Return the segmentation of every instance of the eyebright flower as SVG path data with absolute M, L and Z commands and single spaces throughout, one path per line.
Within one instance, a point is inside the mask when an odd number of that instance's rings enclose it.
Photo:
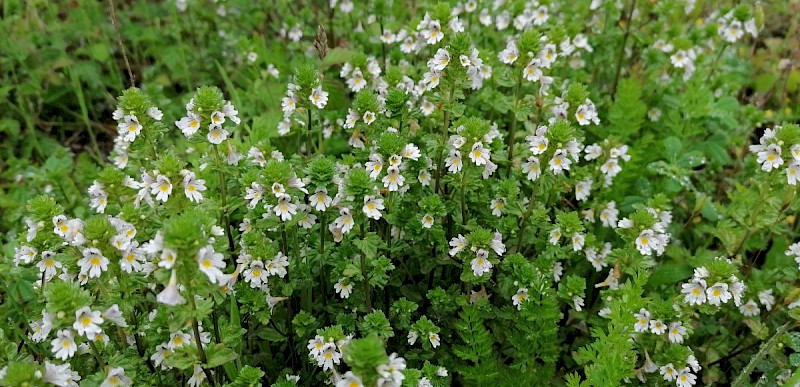
M 88 278 L 98 278 L 102 273 L 108 269 L 109 260 L 103 256 L 99 249 L 95 248 L 88 248 L 83 250 L 83 257 L 77 262 L 80 269 L 80 273 L 88 276 Z
M 156 195 L 156 200 L 166 202 L 171 194 L 173 187 L 168 177 L 164 175 L 159 174 L 151 185 L 150 188 L 152 195 Z
M 182 304 L 185 300 L 180 294 L 178 287 L 177 278 L 177 274 L 175 270 L 172 270 L 171 276 L 168 284 L 162 292 L 157 295 L 157 301 L 160 303 L 171 306 Z
M 696 279 L 691 282 L 682 284 L 682 288 L 681 292 L 685 295 L 684 301 L 691 305 L 698 305 L 703 304 L 706 300 L 706 282 L 701 279 Z
M 101 385 L 101 387 L 115 387 L 130 386 L 132 385 L 132 381 L 129 377 L 125 376 L 124 369 L 120 367 L 116 367 L 109 370 L 106 378 Z
M 221 270 L 226 267 L 223 254 L 214 251 L 213 246 L 209 245 L 199 249 L 197 253 L 197 260 L 200 271 L 205 273 L 211 283 L 217 283 L 223 274 Z
M 449 244 L 452 247 L 449 252 L 450 256 L 454 256 L 465 249 L 469 244 L 467 238 L 460 234 L 456 237 L 452 238 Z
M 345 299 L 349 297 L 353 289 L 353 285 L 345 278 L 341 278 L 334 286 L 335 291 L 339 294 L 341 298 Z
M 637 332 L 646 332 L 649 330 L 650 322 L 650 313 L 643 308 L 637 313 L 633 315 L 636 317 L 636 322 L 634 325 L 634 330 Z
M 319 109 L 323 109 L 326 105 L 328 101 L 328 92 L 322 90 L 322 86 L 318 86 L 313 89 L 309 97 L 311 103 Z
M 278 203 L 273 208 L 275 215 L 280 216 L 282 221 L 288 221 L 292 219 L 292 216 L 297 214 L 297 205 L 291 203 L 291 197 L 285 194 L 278 197 Z
M 99 334 L 102 330 L 99 325 L 102 324 L 104 320 L 101 316 L 101 312 L 97 311 L 93 311 L 88 307 L 82 307 L 75 312 L 76 318 L 73 327 L 78 334 L 87 336 L 90 339 L 94 339 L 95 335 Z
M 181 172 L 183 176 L 182 183 L 184 190 L 186 196 L 190 201 L 199 203 L 203 198 L 202 192 L 206 190 L 205 180 L 201 179 L 197 179 L 194 173 L 190 171 L 186 170 L 182 170 Z
M 718 306 L 722 303 L 726 303 L 730 300 L 732 296 L 729 290 L 729 286 L 725 283 L 719 282 L 711 286 L 706 290 L 706 294 L 707 298 L 709 304 L 713 305 Z
M 526 288 L 520 288 L 515 295 L 512 296 L 512 301 L 513 305 L 517 307 L 518 311 L 522 309 L 522 303 L 529 301 L 528 300 L 528 289 Z
M 476 252 L 476 256 L 471 262 L 471 267 L 475 276 L 478 277 L 482 276 L 485 273 L 490 272 L 493 266 L 488 257 L 488 251 L 481 249 Z
M 74 356 L 77 351 L 77 345 L 74 339 L 74 335 L 72 331 L 68 329 L 58 330 L 55 338 L 51 342 L 52 351 L 55 357 L 63 361 L 65 361 Z
M 381 214 L 380 210 L 384 210 L 383 199 L 381 198 L 377 198 L 373 196 L 364 196 L 364 204 L 362 208 L 363 211 L 366 216 L 373 219 L 378 220 L 381 218 Z

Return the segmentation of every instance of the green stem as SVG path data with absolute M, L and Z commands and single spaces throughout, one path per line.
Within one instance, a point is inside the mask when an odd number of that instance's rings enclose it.
M 784 333 L 789 329 L 794 326 L 795 322 L 788 322 L 778 328 L 776 332 L 762 347 L 756 355 L 752 357 L 750 361 L 743 371 L 739 375 L 733 383 L 731 387 L 737 387 L 744 386 L 747 382 L 749 385 L 749 377 L 755 368 L 756 364 L 758 364 L 767 353 L 779 340 Z
M 203 370 L 209 383 L 213 386 L 217 385 L 216 384 L 209 370 L 206 368 L 207 360 L 206 354 L 202 345 L 200 334 L 198 320 L 194 317 L 192 317 L 191 320 L 195 341 L 200 359 L 203 364 L 201 367 Z M 194 297 L 188 297 L 193 312 L 197 311 L 195 302 Z
M 212 146 L 214 150 L 215 160 L 217 164 L 218 177 L 220 186 L 221 203 L 222 211 L 220 221 L 223 225 L 228 239 L 229 250 L 232 254 L 235 250 L 235 242 L 234 242 L 228 213 L 227 202 L 227 183 L 224 172 L 222 157 L 217 146 Z M 232 255 L 230 259 L 234 259 Z
M 516 139 L 516 135 L 517 121 L 515 113 L 517 109 L 519 102 L 519 96 L 523 79 L 523 74 L 524 70 L 520 70 L 514 95 L 514 100 L 512 112 L 512 120 L 509 132 L 508 143 L 508 157 L 507 176 L 510 176 L 512 167 L 513 166 L 514 148 Z
M 615 74 L 612 84 L 611 90 L 611 94 L 612 98 L 615 95 L 619 79 L 621 72 L 622 63 L 625 55 L 625 47 L 630 34 L 630 28 L 632 23 L 631 19 L 636 5 L 636 0 L 632 0 L 631 5 L 628 11 L 626 19 L 626 26 L 621 47 L 618 56 L 616 65 Z
M 312 142 L 311 138 L 312 124 L 312 117 L 311 108 L 310 105 L 307 109 L 308 122 L 307 129 L 307 138 L 306 151 L 306 155 L 309 156 L 311 155 L 311 150 Z
M 89 339 L 91 340 L 87 340 L 87 341 L 96 360 L 100 366 L 100 368 L 105 368 L 106 365 L 99 352 L 93 340 Z

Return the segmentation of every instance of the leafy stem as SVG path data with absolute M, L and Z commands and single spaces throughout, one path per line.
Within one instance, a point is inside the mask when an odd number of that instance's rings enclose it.
M 193 328 L 194 337 L 200 359 L 203 364 L 202 368 L 206 378 L 212 386 L 216 385 L 214 380 L 210 372 L 206 367 L 207 361 L 207 357 L 201 341 L 199 326 L 197 319 L 193 316 L 191 319 L 192 328 Z M 193 313 L 197 311 L 195 302 L 194 297 L 188 297 Z

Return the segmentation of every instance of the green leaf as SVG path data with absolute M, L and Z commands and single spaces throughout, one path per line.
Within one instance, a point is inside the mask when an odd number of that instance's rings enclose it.
M 328 51 L 326 56 L 322 61 L 321 67 L 325 69 L 337 64 L 341 64 L 350 61 L 357 53 L 357 51 L 350 49 L 337 47 Z
M 206 365 L 210 368 L 214 368 L 233 361 L 238 357 L 234 351 L 223 344 L 219 343 L 212 346 L 207 346 L 206 349 L 207 360 Z

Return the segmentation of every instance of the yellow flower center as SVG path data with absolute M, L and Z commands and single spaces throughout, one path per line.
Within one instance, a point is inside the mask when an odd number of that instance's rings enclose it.
M 81 318 L 81 323 L 83 326 L 87 326 L 91 325 L 92 321 L 91 317 L 85 316 Z
M 98 257 L 94 257 L 90 259 L 90 263 L 92 266 L 96 266 L 100 265 L 101 261 Z

